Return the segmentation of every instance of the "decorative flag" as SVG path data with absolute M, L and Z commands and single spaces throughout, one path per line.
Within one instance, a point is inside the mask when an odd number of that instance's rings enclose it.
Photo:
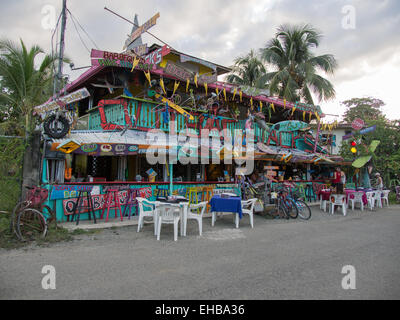
M 174 95 L 176 91 L 179 86 L 180 82 L 179 81 L 175 81 L 174 86 L 173 95 Z
M 309 121 L 311 121 L 312 116 L 312 112 L 309 112 Z
M 270 104 L 273 111 L 275 114 L 275 108 L 273 103 Z
M 164 93 L 165 95 L 166 93 L 166 91 L 164 85 L 163 78 L 161 77 L 159 82 L 162 89 Z
M 318 121 L 320 121 L 320 118 L 317 112 L 315 112 L 315 115 Z
M 263 106 L 262 101 L 260 101 L 260 112 L 262 112 L 262 108 Z
M 205 81 L 204 85 L 205 91 L 206 96 L 207 96 L 208 90 L 208 85 Z
M 284 104 L 284 108 L 286 108 L 286 99 L 283 100 Z
M 151 78 L 150 71 L 144 71 L 144 73 L 151 87 Z
M 305 121 L 305 116 L 306 112 L 304 110 L 303 112 L 303 121 Z
M 240 98 L 240 102 L 242 102 L 242 96 L 243 92 L 241 90 L 239 93 Z
M 292 117 L 296 109 L 296 107 L 294 107 L 293 106 L 291 115 Z
M 253 100 L 252 96 L 250 100 L 251 110 L 253 110 Z
M 224 87 L 223 92 L 224 96 L 224 100 L 227 101 L 226 96 L 226 90 Z
M 217 95 L 218 97 L 219 95 L 219 91 L 217 86 L 215 90 Z
M 233 96 L 232 101 L 235 99 L 235 96 L 237 92 L 237 88 L 235 87 L 233 92 Z
M 140 60 L 139 58 L 135 57 L 133 61 L 131 72 L 133 72 L 133 71 L 138 64 Z
M 188 92 L 189 84 L 189 79 L 187 79 L 186 84 L 186 92 Z
M 194 76 L 194 82 L 196 86 L 196 89 L 198 87 L 197 80 L 197 72 Z

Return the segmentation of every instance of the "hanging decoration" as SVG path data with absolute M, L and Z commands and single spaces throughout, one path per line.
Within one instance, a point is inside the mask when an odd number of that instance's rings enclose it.
M 218 97 L 219 95 L 219 91 L 217 86 L 215 90 L 217 95 Z
M 206 97 L 208 93 L 208 85 L 205 81 L 204 85 L 205 91 Z
M 241 90 L 239 93 L 240 98 L 240 102 L 242 102 L 242 97 L 243 93 Z
M 286 107 L 286 99 L 283 100 L 284 106 L 285 109 Z
M 135 68 L 138 64 L 140 60 L 140 58 L 136 57 L 135 57 L 132 63 L 131 73 L 132 72 L 133 72 Z
M 311 121 L 312 115 L 311 111 L 310 113 L 309 111 L 309 121 Z
M 260 112 L 262 112 L 263 105 L 261 99 L 260 102 Z
M 197 81 L 198 77 L 197 72 L 194 76 L 194 82 L 196 86 L 197 89 L 198 85 Z
M 180 84 L 180 82 L 179 81 L 175 81 L 174 86 L 173 95 L 174 95 L 176 91 Z
M 190 83 L 190 79 L 188 78 L 186 82 L 186 94 L 188 92 L 189 84 Z
M 250 100 L 251 110 L 255 109 L 254 108 L 253 105 L 253 99 L 251 96 Z
M 161 77 L 159 82 L 162 89 L 165 95 L 166 95 L 166 92 L 164 84 L 163 78 Z
M 235 97 L 237 93 L 237 89 L 235 86 L 233 93 L 232 101 L 234 101 Z
M 226 90 L 224 87 L 223 91 L 224 97 L 224 101 L 227 101 L 226 94 Z
M 270 104 L 270 105 L 274 113 L 275 113 L 275 108 L 273 103 Z
M 151 81 L 151 77 L 149 69 L 147 72 L 145 70 L 144 73 L 148 81 L 150 86 L 152 86 Z
M 305 116 L 306 112 L 304 110 L 303 112 L 303 121 L 305 121 Z

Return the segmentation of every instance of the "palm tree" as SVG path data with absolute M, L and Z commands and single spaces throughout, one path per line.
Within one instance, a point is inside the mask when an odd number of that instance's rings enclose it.
M 35 45 L 28 50 L 22 40 L 20 40 L 20 48 L 10 40 L 0 40 L 0 103 L 1 107 L 0 112 L 2 116 L 0 120 L 4 125 L 8 122 L 17 123 L 17 127 L 14 132 L 29 134 L 33 128 L 34 122 L 32 118 L 33 107 L 45 102 L 52 94 L 53 68 L 56 58 L 49 55 L 44 56 L 38 68 L 36 66 L 38 55 L 45 52 L 39 46 Z
M 314 104 L 311 92 L 315 94 L 319 101 L 324 100 L 328 100 L 335 97 L 335 91 L 332 84 L 329 81 L 317 73 L 321 71 L 327 74 L 332 74 L 337 66 L 337 63 L 333 55 L 329 54 L 315 56 L 311 49 L 319 46 L 322 34 L 311 26 L 307 24 L 302 26 L 283 25 L 279 27 L 275 37 L 268 41 L 265 48 L 260 49 L 262 59 L 276 69 L 276 71 L 267 73 L 263 79 L 269 83 L 269 87 L 271 94 L 276 94 L 291 101 L 302 101 L 310 104 Z
M 247 55 L 239 57 L 234 60 L 234 65 L 231 74 L 228 75 L 227 80 L 228 82 L 241 85 L 246 85 L 260 88 L 264 88 L 265 84 L 263 77 L 266 73 L 265 65 L 260 60 L 252 49 Z

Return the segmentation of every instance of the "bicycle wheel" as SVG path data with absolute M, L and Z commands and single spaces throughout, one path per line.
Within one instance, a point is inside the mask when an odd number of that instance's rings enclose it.
M 282 213 L 284 217 L 284 218 L 289 219 L 290 219 L 290 217 L 287 209 L 285 205 L 281 203 L 280 203 L 278 207 L 279 214 L 280 213 Z
M 44 238 L 47 232 L 47 224 L 45 219 L 41 212 L 35 209 L 27 208 L 19 212 L 17 220 L 16 229 L 16 234 L 20 241 L 24 241 L 33 240 L 39 238 L 39 237 Z
M 305 220 L 309 220 L 311 217 L 311 210 L 309 206 L 302 200 L 298 200 L 300 199 L 296 200 L 297 210 L 298 208 L 298 215 L 301 219 Z
M 294 200 L 292 199 L 285 199 L 284 202 L 284 204 L 287 210 L 287 212 L 290 218 L 295 219 L 297 218 L 298 214 L 298 209 L 296 204 Z
M 21 201 L 15 206 L 11 215 L 10 222 L 10 232 L 14 232 L 15 234 L 15 227 L 17 222 L 18 214 L 21 211 L 29 206 L 28 202 L 26 201 Z

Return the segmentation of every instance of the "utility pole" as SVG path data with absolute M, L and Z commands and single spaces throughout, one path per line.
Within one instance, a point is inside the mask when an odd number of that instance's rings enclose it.
M 59 96 L 59 92 L 61 88 L 62 78 L 63 56 L 64 58 L 64 46 L 65 46 L 64 42 L 66 23 L 67 14 L 66 1 L 68 0 L 63 0 L 62 14 L 61 29 L 60 43 L 59 52 L 58 63 L 59 61 L 58 68 L 58 72 L 55 78 L 56 85 L 55 86 L 57 99 Z

